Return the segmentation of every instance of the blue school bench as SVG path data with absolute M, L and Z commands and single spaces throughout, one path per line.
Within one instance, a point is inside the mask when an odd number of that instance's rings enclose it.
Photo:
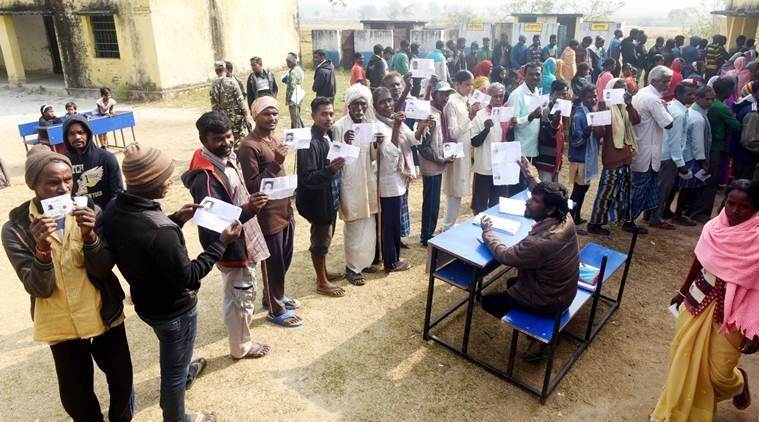
M 627 255 L 591 242 L 580 251 L 580 262 L 599 269 L 595 290 L 578 287 L 577 295 L 569 308 L 561 314 L 554 317 L 544 317 L 514 310 L 507 313 L 502 319 L 503 323 L 512 330 L 512 335 L 506 371 L 496 368 L 469 353 L 468 346 L 475 300 L 481 297 L 484 290 L 512 269 L 497 262 L 481 240 L 481 228 L 470 219 L 429 240 L 429 282 L 423 332 L 423 340 L 432 340 L 497 376 L 539 397 L 542 404 L 577 360 L 620 305 L 638 233 L 633 233 Z M 518 340 L 520 333 L 547 346 L 546 369 L 541 387 L 534 386 L 514 374 Z M 460 347 L 454 345 L 436 335 L 431 333 L 432 328 L 451 315 L 466 303 L 466 316 L 462 342 Z M 433 320 L 432 311 L 434 288 L 436 279 L 467 292 L 467 297 L 455 303 Z M 485 210 L 485 214 L 521 222 L 519 230 L 513 235 L 494 230 L 505 245 L 512 246 L 526 237 L 535 221 L 527 218 L 499 213 L 498 206 Z M 578 346 L 552 379 L 556 349 L 561 336 L 577 341 Z M 581 336 L 564 329 L 583 307 L 590 304 L 589 320 Z M 603 285 L 620 267 L 624 268 L 617 295 L 613 298 L 602 293 Z M 598 303 L 603 301 L 611 306 L 597 321 Z M 527 190 L 512 197 L 516 199 L 527 200 Z
M 134 130 L 134 126 L 136 125 L 133 112 L 129 111 L 118 111 L 112 116 L 104 116 L 94 115 L 90 112 L 83 114 L 87 117 L 94 136 L 111 133 L 114 141 L 112 146 L 119 148 L 124 148 L 126 144 L 125 140 L 124 129 L 131 129 L 132 142 L 136 141 Z M 28 150 L 28 145 L 33 145 L 38 143 L 37 135 L 39 128 L 37 121 L 18 125 L 20 135 L 26 149 Z M 45 145 L 55 145 L 63 143 L 63 124 L 59 124 L 41 128 L 47 131 L 49 140 Z M 121 144 L 117 135 L 117 130 L 121 136 Z

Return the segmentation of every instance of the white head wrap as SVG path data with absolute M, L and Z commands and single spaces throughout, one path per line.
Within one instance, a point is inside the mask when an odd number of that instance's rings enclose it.
M 368 107 L 364 117 L 364 122 L 372 122 L 376 120 L 373 107 L 372 96 L 370 89 L 364 85 L 358 83 L 349 87 L 346 91 L 344 101 L 345 107 L 346 107 L 344 115 L 349 115 L 348 109 L 349 105 L 359 99 L 363 99 L 368 103 Z

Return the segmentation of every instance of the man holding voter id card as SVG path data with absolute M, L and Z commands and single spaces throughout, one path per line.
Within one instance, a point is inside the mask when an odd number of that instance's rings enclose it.
M 66 156 L 53 152 L 45 145 L 37 145 L 29 151 L 25 165 L 25 181 L 35 196 L 14 209 L 2 229 L 2 242 L 9 260 L 30 297 L 34 340 L 48 343 L 53 356 L 62 406 L 75 421 L 104 420 L 93 383 L 93 358 L 106 376 L 110 397 L 108 419 L 126 421 L 132 419 L 132 364 L 124 324 L 123 302 L 124 292 L 112 271 L 113 260 L 95 228 L 96 216 L 101 211 L 86 197 L 71 198 L 73 179 L 71 162 Z
M 243 224 L 242 235 L 227 246 L 217 266 L 221 273 L 224 285 L 223 312 L 229 338 L 230 355 L 235 359 L 264 357 L 269 351 L 269 346 L 252 342 L 250 326 L 253 317 L 256 294 L 255 265 L 270 256 L 256 216 L 266 204 L 268 199 L 265 193 L 249 194 L 232 148 L 234 141 L 231 121 L 223 114 L 216 112 L 206 112 L 196 122 L 202 148 L 195 151 L 187 172 L 182 175 L 182 181 L 189 190 L 195 203 L 201 204 L 208 198 L 215 198 L 243 209 L 238 220 Z M 205 247 L 215 242 L 220 234 L 212 229 L 197 225 L 201 245 Z

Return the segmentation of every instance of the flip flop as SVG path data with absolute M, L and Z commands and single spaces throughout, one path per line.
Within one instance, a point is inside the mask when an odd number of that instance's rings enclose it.
M 192 361 L 189 366 L 188 374 L 188 378 L 186 382 L 186 390 L 190 389 L 194 382 L 200 375 L 207 366 L 207 360 L 201 357 Z
M 750 394 L 747 373 L 744 369 L 738 368 L 742 375 L 744 380 L 744 387 L 740 394 L 733 397 L 732 402 L 734 406 L 739 410 L 744 410 L 751 405 L 751 396 Z
M 328 289 L 322 289 L 318 288 L 316 289 L 317 293 L 325 296 L 332 297 L 341 297 L 345 296 L 345 292 L 346 293 L 344 289 L 338 286 L 334 286 Z
M 248 358 L 255 359 L 261 358 L 267 355 L 271 350 L 270 345 L 264 345 L 260 343 L 254 343 L 252 348 L 243 356 L 239 358 L 232 357 L 234 358 L 232 359 L 239 360 Z
M 267 315 L 267 320 L 277 325 L 287 328 L 293 328 L 298 327 L 302 325 L 304 321 L 300 320 L 296 322 L 290 323 L 285 323 L 285 320 L 292 318 L 297 318 L 297 315 L 291 312 L 286 312 L 278 316 L 274 317 L 270 315 Z
M 285 304 L 285 308 L 288 310 L 295 310 L 301 307 L 302 303 L 299 301 L 286 296 L 282 299 Z M 262 307 L 267 310 L 268 310 L 268 303 L 265 301 L 262 302 Z

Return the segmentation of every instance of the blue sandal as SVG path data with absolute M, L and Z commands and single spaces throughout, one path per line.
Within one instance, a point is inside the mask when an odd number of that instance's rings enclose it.
M 285 304 L 285 308 L 288 310 L 294 310 L 299 309 L 302 305 L 302 303 L 296 299 L 294 299 L 290 298 L 286 296 L 282 299 Z M 269 308 L 268 304 L 266 301 L 262 301 L 262 308 L 268 310 Z
M 270 315 L 267 315 L 267 320 L 277 325 L 287 328 L 294 328 L 302 325 L 304 321 L 302 319 L 296 322 L 292 323 L 285 323 L 285 320 L 292 318 L 298 318 L 298 316 L 291 312 L 286 312 L 278 316 L 274 317 Z

